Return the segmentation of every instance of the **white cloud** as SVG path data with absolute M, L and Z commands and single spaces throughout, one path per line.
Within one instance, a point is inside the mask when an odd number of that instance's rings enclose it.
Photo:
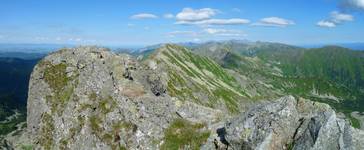
M 340 13 L 336 11 L 332 11 L 334 12 L 331 12 L 331 21 L 335 22 L 336 23 L 340 23 L 348 21 L 353 21 L 354 19 L 354 18 L 352 15 L 348 14 Z
M 197 32 L 191 31 L 173 31 L 166 34 L 170 37 L 180 36 L 178 35 L 187 36 L 196 36 L 199 34 Z
M 323 27 L 331 28 L 336 27 L 336 24 L 334 22 L 322 20 L 323 21 L 319 21 L 317 24 L 318 26 Z
M 69 38 L 68 41 L 73 42 L 81 42 L 83 40 L 80 38 Z
M 204 32 L 210 34 L 220 36 L 245 36 L 247 35 L 243 32 L 239 30 L 235 30 L 221 29 L 210 28 L 206 28 L 205 30 L 204 28 Z
M 322 20 L 317 23 L 318 26 L 323 27 L 331 28 L 336 27 L 336 26 L 345 22 L 353 21 L 354 19 L 354 17 L 352 15 L 348 14 L 341 13 L 336 11 L 334 11 L 330 13 L 330 18 L 325 20 Z
M 136 14 L 130 17 L 132 19 L 155 19 L 159 17 L 153 14 L 147 13 L 139 13 L 141 14 Z
M 188 8 L 184 8 L 181 12 L 176 15 L 176 19 L 179 21 L 199 21 L 209 19 L 217 14 L 219 11 L 215 9 L 209 8 L 196 9 Z
M 135 25 L 131 23 L 128 23 L 127 26 L 130 27 L 134 27 Z
M 225 33 L 229 31 L 225 29 L 217 29 L 211 28 L 207 28 L 205 29 L 204 30 L 204 31 L 210 34 L 212 34 Z
M 356 9 L 359 9 L 364 10 L 364 0 L 342 0 L 342 2 L 344 6 Z
M 235 12 L 241 12 L 241 9 L 237 8 L 233 8 L 232 11 Z
M 296 23 L 293 21 L 278 17 L 267 17 L 262 19 L 258 22 L 253 24 L 255 26 L 264 26 L 281 27 L 285 27 L 290 25 L 294 25 Z
M 4 36 L 2 35 L 0 35 L 0 39 L 4 38 Z
M 167 19 L 171 19 L 174 18 L 174 15 L 170 13 L 166 14 L 164 14 L 163 17 Z
M 209 8 L 196 9 L 188 8 L 184 8 L 181 12 L 176 15 L 176 20 L 178 21 L 174 24 L 185 25 L 198 25 L 202 26 L 215 25 L 237 25 L 246 24 L 250 23 L 250 20 L 246 19 L 239 18 L 223 19 L 218 19 L 212 18 L 221 11 L 218 11 L 220 10 Z
M 235 25 L 246 24 L 250 23 L 250 20 L 237 18 L 233 18 L 231 19 L 210 19 L 198 21 L 177 21 L 176 24 L 187 25 Z

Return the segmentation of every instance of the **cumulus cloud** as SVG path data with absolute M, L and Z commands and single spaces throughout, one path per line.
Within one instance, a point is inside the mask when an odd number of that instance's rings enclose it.
M 179 21 L 199 21 L 209 19 L 217 14 L 219 11 L 215 9 L 209 8 L 196 9 L 188 8 L 184 8 L 181 12 L 176 15 L 176 19 Z
M 163 17 L 167 19 L 171 19 L 174 18 L 174 15 L 169 13 L 168 14 L 164 14 Z
M 295 23 L 295 22 L 290 20 L 278 17 L 266 17 L 268 18 L 264 18 L 259 21 L 258 22 L 253 24 L 255 26 L 264 26 L 281 27 L 285 27 L 290 25 L 294 25 Z
M 246 24 L 250 23 L 250 20 L 246 19 L 238 18 L 224 19 L 220 19 L 212 18 L 221 11 L 218 11 L 220 10 L 209 8 L 196 9 L 188 8 L 184 8 L 181 12 L 176 15 L 176 20 L 178 21 L 174 24 L 185 25 L 199 25 L 203 26 L 214 25 L 237 25 Z
M 340 13 L 336 11 L 332 11 L 334 12 L 331 12 L 331 20 L 336 23 L 340 23 L 348 21 L 353 21 L 354 19 L 354 17 L 352 15 L 348 14 Z
M 364 0 L 340 0 L 342 1 L 342 5 L 347 8 L 351 8 L 355 9 L 364 10 Z
M 133 19 L 154 19 L 158 18 L 158 16 L 153 14 L 147 13 L 139 13 L 141 14 L 136 14 L 131 16 L 130 18 Z
M 341 13 L 336 11 L 334 11 L 330 13 L 330 17 L 328 19 L 319 21 L 317 24 L 320 28 L 321 27 L 332 28 L 337 26 L 337 25 L 341 24 L 345 22 L 353 21 L 354 19 L 354 17 L 352 15 L 348 14 Z
M 336 27 L 336 24 L 333 22 L 322 20 L 323 21 L 319 21 L 317 24 L 317 26 L 331 28 Z
M 177 21 L 176 24 L 187 25 L 235 25 L 246 24 L 250 23 L 250 20 L 237 18 L 233 18 L 231 19 L 210 19 L 198 21 Z

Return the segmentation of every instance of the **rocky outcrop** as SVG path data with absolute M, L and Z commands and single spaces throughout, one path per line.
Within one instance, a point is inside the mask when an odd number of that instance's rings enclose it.
M 166 94 L 166 77 L 165 73 L 140 63 L 128 55 L 117 55 L 104 48 L 90 47 L 77 47 L 79 48 L 64 49 L 51 54 L 43 59 L 34 69 L 30 80 L 28 104 L 27 131 L 31 138 L 31 145 L 36 149 L 158 149 L 162 147 L 168 150 L 171 137 L 167 138 L 163 135 L 180 136 L 175 133 L 165 133 L 167 129 L 173 130 L 174 124 L 183 123 L 186 131 L 204 134 L 203 138 L 198 134 L 194 135 L 201 138 L 201 142 L 194 145 L 199 146 L 210 132 L 208 127 L 213 119 L 217 122 L 222 113 L 217 110 L 210 109 L 199 105 L 181 101 Z M 188 144 L 190 139 L 185 139 L 180 145 Z M 188 110 L 192 108 L 196 109 L 193 114 Z M 199 118 L 206 118 L 204 121 Z
M 337 117 L 335 111 L 326 104 L 318 103 L 301 99 L 296 99 L 290 95 L 273 102 L 257 106 L 233 119 L 220 129 L 220 139 L 224 144 L 218 144 L 222 142 L 215 142 L 216 145 L 222 147 L 232 149 L 260 149 L 279 150 L 283 149 L 312 150 L 321 150 L 325 149 L 336 150 L 334 149 L 340 150 L 344 149 L 349 150 L 359 150 L 364 149 L 364 132 L 354 128 L 344 120 Z
M 115 55 L 106 49 L 93 47 L 82 47 L 71 49 L 65 49 L 52 54 L 43 59 L 35 68 L 31 76 L 29 92 L 28 107 L 28 116 L 27 120 L 29 133 L 34 136 L 34 143 L 36 147 L 47 149 L 86 149 L 90 148 L 103 149 L 118 147 L 131 147 L 138 148 L 135 146 L 151 145 L 151 139 L 155 136 L 162 135 L 162 128 L 168 124 L 173 118 L 172 114 L 173 106 L 172 101 L 164 100 L 169 98 L 155 98 L 148 89 L 138 82 L 137 72 L 133 70 L 136 67 L 131 57 Z M 147 104 L 149 109 L 143 109 Z M 150 112 L 154 108 L 158 110 Z M 148 129 L 143 131 L 143 128 Z

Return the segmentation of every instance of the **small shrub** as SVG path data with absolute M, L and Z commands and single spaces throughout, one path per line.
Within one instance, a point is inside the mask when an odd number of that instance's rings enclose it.
M 100 118 L 97 116 L 91 116 L 90 118 L 91 128 L 93 132 L 97 135 L 102 132 L 102 129 L 100 125 L 102 124 L 102 122 L 101 118 Z

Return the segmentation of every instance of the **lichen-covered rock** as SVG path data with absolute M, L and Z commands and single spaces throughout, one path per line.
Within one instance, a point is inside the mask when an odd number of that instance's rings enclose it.
M 160 139 L 163 132 L 163 127 L 168 125 L 168 122 L 173 119 L 173 103 L 166 98 L 156 98 L 147 91 L 138 81 L 133 79 L 131 71 L 136 68 L 130 64 L 130 57 L 116 55 L 110 52 L 106 49 L 93 47 L 81 47 L 79 48 L 61 50 L 46 57 L 36 66 L 32 74 L 30 84 L 28 106 L 28 116 L 27 120 L 29 133 L 35 135 L 34 142 L 37 147 L 48 149 L 111 149 L 127 147 L 132 148 L 137 148 L 144 145 L 151 145 L 153 138 Z M 162 109 L 162 110 L 151 113 L 144 109 L 147 104 L 149 109 Z M 164 116 L 159 118 L 157 115 Z
M 345 120 L 337 118 L 335 111 L 331 109 L 328 105 L 301 99 L 296 100 L 293 96 L 288 96 L 267 104 L 259 105 L 243 114 L 233 119 L 225 125 L 222 137 L 226 144 L 225 146 L 231 149 L 262 149 L 277 150 L 286 149 L 309 150 L 324 150 L 328 149 L 333 150 L 337 149 L 358 150 L 364 149 L 364 132 L 353 128 Z
M 27 127 L 29 134 L 32 138 L 32 145 L 37 149 L 144 149 L 157 149 L 164 143 L 171 142 L 164 138 L 166 130 L 175 120 L 182 119 L 189 125 L 199 124 L 210 125 L 209 120 L 198 120 L 207 114 L 212 118 L 217 118 L 218 111 L 201 106 L 200 112 L 193 115 L 181 116 L 176 112 L 185 112 L 191 104 L 183 103 L 165 94 L 166 90 L 165 77 L 164 73 L 140 64 L 133 57 L 126 55 L 117 55 L 104 48 L 90 47 L 77 47 L 79 48 L 64 49 L 51 54 L 43 59 L 35 68 L 31 76 L 29 89 Z M 209 129 L 204 127 L 195 131 L 203 130 L 207 134 Z M 188 140 L 181 143 L 188 144 Z

